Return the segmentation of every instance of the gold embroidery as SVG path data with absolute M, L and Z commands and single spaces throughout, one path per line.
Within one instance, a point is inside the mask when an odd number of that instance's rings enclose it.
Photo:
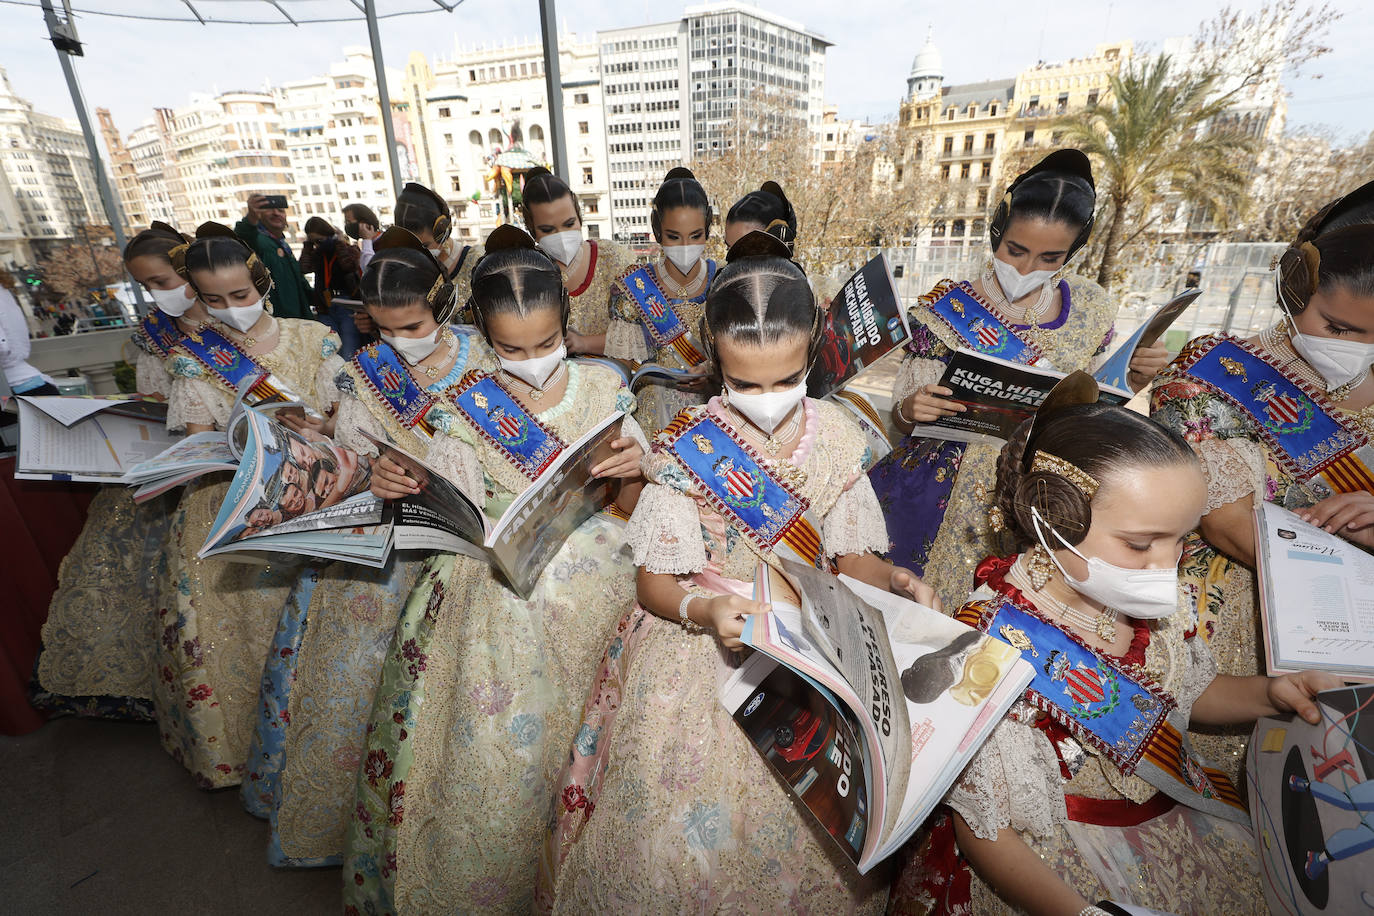
M 699 433 L 693 435 L 693 442 L 702 454 L 713 454 L 714 448 L 711 442 L 703 435 Z
M 488 400 L 483 393 L 478 392 L 474 394 L 473 400 L 477 407 L 483 410 L 486 410 L 488 406 Z
M 999 632 L 1003 639 L 1013 647 L 1023 652 L 1029 650 L 1033 657 L 1039 657 L 1038 651 L 1025 632 L 1008 624 L 1004 624 L 999 628 Z
M 1240 362 L 1228 357 L 1221 357 L 1218 361 L 1228 375 L 1237 376 L 1244 381 L 1248 382 L 1247 374 L 1244 366 Z

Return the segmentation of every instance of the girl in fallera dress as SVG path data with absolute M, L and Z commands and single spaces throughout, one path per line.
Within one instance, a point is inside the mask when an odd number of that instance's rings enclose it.
M 152 720 L 153 647 L 157 640 L 158 558 L 163 550 L 177 496 L 169 493 L 138 505 L 130 489 L 118 484 L 101 487 L 90 505 L 84 530 L 63 562 L 43 632 L 43 647 L 37 666 L 38 689 L 33 703 L 46 711 Z M 135 332 L 137 392 L 144 397 L 167 398 L 172 386 L 166 364 L 177 352 L 180 337 L 213 322 L 184 279 L 174 271 L 168 252 L 190 240 L 165 223 L 155 222 L 128 242 L 123 255 L 126 269 L 157 304 Z
M 162 745 L 207 788 L 237 785 L 242 779 L 253 734 L 259 681 L 275 627 L 299 569 L 275 564 L 265 566 L 197 558 L 229 488 L 225 475 L 211 475 L 189 484 L 175 512 L 163 555 L 162 600 L 158 607 L 154 700 Z M 217 322 L 181 339 L 182 350 L 167 362 L 173 378 L 169 394 L 168 428 L 193 433 L 225 429 L 240 380 L 259 372 L 270 372 L 276 386 L 328 419 L 321 425 L 327 434 L 340 396 L 332 381 L 342 367 L 337 336 L 321 323 L 306 319 L 275 319 L 267 309 L 272 280 L 261 260 L 226 227 L 209 222 L 198 229 L 196 241 L 169 252 L 173 264 Z M 251 388 L 244 401 L 251 404 L 256 397 Z
M 963 347 L 1064 372 L 1094 368 L 1107 355 L 1118 304 L 1113 296 L 1078 274 L 1066 272 L 1074 256 L 1087 243 L 1093 224 L 1095 193 L 1089 160 L 1077 150 L 1057 150 L 1014 180 L 989 223 L 990 257 L 980 276 L 969 281 L 943 281 L 908 311 L 912 335 L 894 387 L 893 421 L 899 433 L 908 434 L 870 473 L 888 524 L 894 562 L 911 567 L 934 587 L 948 608 L 960 605 L 970 592 L 974 567 L 985 556 L 1003 551 L 984 523 L 998 451 L 994 445 L 960 443 L 910 434 L 914 424 L 931 422 L 964 409 L 938 381 L 955 349 Z M 1160 345 L 1135 351 L 1130 382 L 1138 390 L 1168 361 L 1167 350 Z
M 1253 511 L 1256 499 L 1277 503 L 1368 549 L 1374 545 L 1374 450 L 1344 447 L 1317 463 L 1304 454 L 1330 435 L 1351 443 L 1374 437 L 1374 383 L 1369 374 L 1374 358 L 1374 182 L 1324 206 L 1306 225 L 1276 264 L 1277 315 L 1273 326 L 1246 340 L 1219 333 L 1192 341 L 1162 375 L 1152 397 L 1152 417 L 1183 435 L 1195 448 L 1207 479 L 1207 510 L 1185 556 L 1181 574 L 1199 590 L 1199 628 L 1224 674 L 1245 675 L 1265 671 L 1255 590 Z M 1250 728 L 1230 728 L 1197 735 L 1198 746 L 1234 774 L 1240 772 Z
M 935 596 L 917 577 L 877 557 L 888 541 L 873 491 L 863 473 L 866 439 L 840 407 L 804 397 L 806 376 L 820 338 L 821 316 L 805 276 L 778 239 L 757 231 L 738 241 L 706 300 L 704 334 L 725 389 L 706 404 L 685 409 L 655 441 L 644 466 L 648 482 L 627 530 L 638 570 L 636 607 L 622 618 L 600 664 L 556 797 L 556 822 L 542 863 L 538 907 L 563 912 L 751 912 L 804 909 L 815 912 L 880 911 L 886 901 L 886 870 L 862 878 L 832 840 L 781 784 L 716 696 L 719 671 L 734 662 L 746 616 L 768 610 L 750 597 L 758 564 L 797 555 L 929 605 Z M 734 469 L 755 480 L 759 498 L 805 507 L 778 536 L 764 536 L 735 508 L 742 502 L 703 455 L 728 455 Z
M 567 183 L 543 168 L 535 168 L 524 176 L 521 210 L 525 225 L 538 244 L 559 266 L 572 301 L 567 345 L 570 353 L 596 355 L 604 352 L 611 291 L 616 281 L 629 262 L 628 252 L 611 240 L 585 238 L 580 204 Z
M 653 198 L 650 219 L 651 230 L 662 251 L 662 259 L 631 266 L 618 280 L 611 294 L 610 319 L 605 341 L 605 355 L 644 363 L 652 362 L 679 369 L 692 369 L 693 379 L 672 384 L 653 382 L 640 389 L 638 418 L 650 432 L 657 432 L 684 407 L 705 401 L 708 369 L 698 336 L 704 301 L 717 269 L 716 262 L 705 257 L 713 216 L 706 192 L 690 170 L 680 167 L 670 170 Z
M 354 783 L 372 700 L 390 637 L 425 556 L 395 552 L 382 570 L 340 562 L 303 572 L 284 608 L 263 674 L 254 743 L 241 793 L 246 809 L 272 823 L 269 859 L 275 865 L 338 865 L 353 804 Z M 445 454 L 441 441 L 453 420 L 443 396 L 468 372 L 494 369 L 490 350 L 471 326 L 449 326 L 456 306 L 454 285 L 444 278 L 442 266 L 413 234 L 394 226 L 375 240 L 375 254 L 362 278 L 362 297 L 382 340 L 359 351 L 334 381 L 341 393 L 334 440 L 358 454 L 374 460 L 379 450 L 364 434 L 395 443 L 422 459 Z
M 998 466 L 993 524 L 1005 524 L 1024 553 L 979 563 L 977 590 L 955 617 L 1011 643 L 1035 669 L 1035 680 L 981 747 L 926 828 L 929 832 L 895 885 L 891 910 L 898 913 L 1004 913 L 1104 915 L 1103 900 L 1172 913 L 1258 913 L 1265 908 L 1249 819 L 1233 783 L 1194 752 L 1187 739 L 1188 722 L 1237 723 L 1288 711 L 1317 723 L 1316 692 L 1341 684 L 1333 675 L 1311 672 L 1272 678 L 1221 676 L 1195 624 L 1194 592 L 1180 585 L 1177 566 L 1185 540 L 1205 508 L 1206 485 L 1197 460 L 1183 438 L 1124 408 L 1095 405 L 1097 386 L 1080 374 L 1081 392 L 1047 405 L 1005 447 Z
M 632 595 L 634 570 L 624 546 L 624 522 L 600 513 L 578 527 L 544 568 L 528 599 L 519 598 L 488 563 L 464 555 L 436 554 L 426 561 L 392 637 L 368 724 L 343 872 L 346 912 L 528 912 L 553 781 L 573 736 L 587 684 L 607 638 Z M 530 457 L 560 451 L 607 419 L 633 409 L 634 400 L 613 370 L 566 360 L 565 336 L 570 308 L 558 267 L 514 225 L 493 231 L 473 275 L 473 312 L 501 370 L 470 374 L 444 398 L 454 420 L 429 451 L 438 468 L 495 519 L 538 475 Z M 620 510 L 630 510 L 642 484 L 639 463 L 646 445 L 635 421 L 623 417 L 613 453 L 590 470 L 611 482 Z M 387 456 L 377 461 L 372 491 L 389 499 L 418 491 L 415 483 Z
M 411 182 L 406 184 L 397 198 L 394 208 L 394 224 L 413 233 L 444 267 L 448 278 L 454 284 L 460 309 L 465 307 L 471 292 L 470 285 L 473 267 L 482 255 L 481 245 L 467 245 L 452 237 L 452 217 L 449 205 L 441 196 L 426 186 Z

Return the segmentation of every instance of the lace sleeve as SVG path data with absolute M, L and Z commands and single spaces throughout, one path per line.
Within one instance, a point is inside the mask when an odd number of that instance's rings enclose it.
M 359 454 L 373 457 L 377 455 L 377 447 L 362 435 L 364 431 L 382 440 L 387 438 L 385 431 L 362 402 L 354 396 L 343 396 L 339 402 L 339 408 L 336 418 L 334 439 L 341 445 Z
M 631 415 L 626 415 L 622 421 L 621 430 L 621 436 L 633 438 L 646 455 L 650 452 L 650 447 L 646 437 L 642 429 L 636 420 Z
M 655 573 L 684 575 L 704 570 L 707 557 L 696 503 L 682 492 L 661 484 L 649 483 L 643 490 L 626 530 L 626 539 L 632 547 L 635 564 Z
M 344 361 L 336 354 L 332 354 L 325 357 L 316 371 L 314 383 L 315 391 L 321 411 L 326 411 L 333 405 L 338 404 L 341 399 L 341 393 L 335 382 L 335 378 L 344 368 Z
M 653 355 L 645 339 L 644 331 L 637 322 L 630 322 L 613 313 L 607 327 L 605 349 L 605 355 L 632 359 L 642 362 L 650 360 Z
M 884 553 L 890 548 L 890 544 L 882 510 L 868 477 L 860 473 L 838 498 L 822 522 L 825 550 L 827 555 L 833 557 L 867 552 Z
M 161 357 L 139 350 L 136 362 L 136 391 L 142 395 L 158 395 L 165 398 L 169 396 L 172 380 L 165 368 Z
M 1212 510 L 1240 499 L 1250 493 L 1264 493 L 1266 480 L 1266 459 L 1259 444 L 1251 440 L 1237 437 L 1228 439 L 1206 439 L 1193 445 L 1200 459 L 1207 482 L 1207 511 Z
M 481 466 L 475 450 L 470 444 L 451 436 L 439 435 L 434 437 L 426 458 L 426 463 L 456 485 L 470 499 L 480 507 L 485 505 L 486 495 Z
M 181 377 L 173 380 L 170 386 L 167 427 L 172 432 L 183 431 L 188 423 L 210 426 L 221 429 L 226 425 L 232 402 L 228 395 L 207 382 L 198 379 Z
M 944 372 L 945 364 L 937 359 L 920 357 L 908 353 L 899 366 L 893 392 L 894 402 L 899 402 L 913 394 L 924 385 L 937 383 Z
M 1191 708 L 1206 689 L 1216 679 L 1218 672 L 1217 664 L 1205 639 L 1194 636 L 1186 639 L 1187 665 L 1181 686 L 1174 691 L 1180 709 L 1187 718 L 1191 718 Z
M 1021 700 L 995 728 L 988 740 L 977 752 L 944 800 L 962 816 L 977 837 L 992 841 L 1005 826 L 1039 836 L 1049 835 L 1057 825 L 1068 822 L 1058 758 L 1043 731 L 1029 727 L 1016 719 L 1018 715 L 1032 716 L 1036 712 Z

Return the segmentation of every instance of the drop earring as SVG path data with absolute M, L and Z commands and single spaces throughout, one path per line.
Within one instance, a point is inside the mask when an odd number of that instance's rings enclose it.
M 1026 568 L 1033 587 L 1037 592 L 1043 590 L 1055 571 L 1054 563 L 1047 550 L 1039 545 L 1035 545 L 1027 555 Z

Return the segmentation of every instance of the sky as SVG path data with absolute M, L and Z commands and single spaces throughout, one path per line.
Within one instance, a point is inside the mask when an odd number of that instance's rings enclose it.
M 1126 39 L 1148 47 L 1173 36 L 1188 35 L 1223 5 L 1192 0 L 1113 0 L 1019 0 L 1015 2 L 838 2 L 831 0 L 756 0 L 755 5 L 797 21 L 835 43 L 827 53 L 826 98 L 844 117 L 878 121 L 894 117 L 913 58 L 931 27 L 944 61 L 946 85 L 1009 77 L 1040 60 L 1055 61 L 1090 55 L 1096 43 Z M 368 44 L 365 23 L 237 26 L 146 22 L 77 14 L 77 28 L 86 56 L 75 60 L 90 110 L 106 106 L 125 137 L 156 108 L 186 104 L 191 93 L 262 87 L 326 72 L 345 46 Z M 1374 87 L 1369 78 L 1367 49 L 1374 46 L 1374 10 L 1357 0 L 1329 0 L 1343 15 L 1325 34 L 1332 52 L 1287 81 L 1290 130 L 1324 124 L 1340 140 L 1362 139 L 1374 129 Z M 453 12 L 438 11 L 429 0 L 376 0 L 379 13 L 434 8 L 434 13 L 382 19 L 380 29 L 387 68 L 401 69 L 410 51 L 421 50 L 431 59 L 454 56 L 456 47 L 538 39 L 539 23 L 537 0 L 463 0 Z M 21 6 L 38 0 L 0 0 L 0 60 L 15 91 L 42 111 L 71 117 L 74 113 L 55 52 L 47 39 L 40 9 Z M 561 0 L 556 7 L 561 29 L 591 38 L 595 30 L 671 20 L 681 15 L 682 4 L 623 0 Z M 178 0 L 70 0 L 73 8 L 182 16 L 189 12 Z M 201 13 L 226 18 L 275 17 L 272 7 L 258 0 L 191 0 Z M 350 0 L 284 0 L 282 6 L 297 17 L 357 14 Z M 1236 9 L 1256 9 L 1259 0 L 1234 0 Z

